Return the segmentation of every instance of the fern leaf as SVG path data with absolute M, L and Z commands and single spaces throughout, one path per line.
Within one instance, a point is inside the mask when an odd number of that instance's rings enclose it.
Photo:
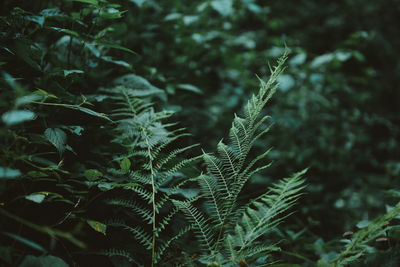
M 218 225 L 223 223 L 223 219 L 222 208 L 220 202 L 219 194 L 216 183 L 216 180 L 210 177 L 205 175 L 201 175 L 199 178 L 199 184 L 206 198 L 208 198 L 211 209 L 211 215 L 216 214 L 216 220 Z
M 104 255 L 110 258 L 115 257 L 122 257 L 126 259 L 130 262 L 135 264 L 138 266 L 143 266 L 136 261 L 128 251 L 121 249 L 111 248 L 100 252 L 100 254 Z
M 192 230 L 192 226 L 190 225 L 186 227 L 181 229 L 176 235 L 164 242 L 163 242 L 160 244 L 156 254 L 155 263 L 159 263 L 158 262 L 165 251 L 171 244 L 172 243 L 177 240 L 182 236 L 191 230 Z
M 246 235 L 244 243 L 241 246 L 239 250 L 242 251 L 246 249 L 258 238 L 266 232 L 277 226 L 284 217 L 278 217 L 280 215 L 292 207 L 297 199 L 300 195 L 300 191 L 304 188 L 302 176 L 306 171 L 306 169 L 295 174 L 290 178 L 283 179 L 269 189 L 271 190 L 257 199 L 257 200 L 250 202 L 255 208 L 248 206 L 245 213 L 242 218 L 241 223 L 246 228 Z
M 208 250 L 208 252 L 212 253 L 212 244 L 213 236 L 212 231 L 209 227 L 207 222 L 203 215 L 188 201 L 183 201 L 173 200 L 173 202 L 178 208 L 182 210 L 190 221 L 191 221 L 196 234 L 204 249 Z
M 208 169 L 211 175 L 212 175 L 217 178 L 216 179 L 217 183 L 221 186 L 221 189 L 223 189 L 227 196 L 227 197 L 231 197 L 232 195 L 230 188 L 230 184 L 224 174 L 223 168 L 222 164 L 219 159 L 204 152 L 203 157 L 205 161 L 208 165 Z
M 148 208 L 143 207 L 134 201 L 127 200 L 123 199 L 111 199 L 104 201 L 108 204 L 122 207 L 127 208 L 133 211 L 137 214 L 142 217 L 143 221 L 145 221 L 149 224 L 153 223 L 152 222 L 152 215 L 151 210 L 147 209 Z

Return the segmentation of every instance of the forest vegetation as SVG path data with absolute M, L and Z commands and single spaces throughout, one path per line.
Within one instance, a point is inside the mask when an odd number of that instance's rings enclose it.
M 279 267 L 400 266 L 400 99 L 399 28 L 400 0 L 369 1 L 332 1 L 302 0 L 272 1 L 250 0 L 209 0 L 193 1 L 171 0 L 72 0 L 20 1 L 2 0 L 0 7 L 0 266 L 122 266 L 274 266 Z

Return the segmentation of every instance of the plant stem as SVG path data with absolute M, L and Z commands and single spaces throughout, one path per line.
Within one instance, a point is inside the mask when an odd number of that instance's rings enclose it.
M 52 237 L 52 238 L 57 237 L 63 238 L 68 240 L 75 245 L 81 248 L 85 248 L 86 246 L 83 242 L 79 240 L 74 237 L 69 233 L 50 228 L 49 226 L 41 226 L 30 222 L 22 218 L 10 213 L 4 209 L 0 207 L 0 213 L 5 216 L 10 218 L 18 222 L 39 232 L 41 232 L 47 234 Z
M 152 208 L 153 212 L 152 217 L 152 262 L 151 266 L 154 267 L 155 263 L 155 252 L 156 232 L 156 207 L 155 200 L 156 194 L 155 179 L 155 175 L 153 167 L 152 155 L 151 154 L 149 141 L 146 133 L 143 129 L 143 133 L 146 139 L 147 148 L 149 159 L 149 163 L 151 175 L 152 187 Z

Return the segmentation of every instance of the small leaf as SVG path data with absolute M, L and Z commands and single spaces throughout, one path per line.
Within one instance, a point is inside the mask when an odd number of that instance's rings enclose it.
M 5 167 L 0 167 L 0 178 L 4 178 L 8 179 L 15 178 L 21 175 L 21 172 L 19 170 Z
M 176 86 L 180 89 L 189 91 L 199 94 L 203 94 L 203 91 L 202 91 L 197 87 L 193 85 L 189 84 L 179 84 Z
M 134 3 L 139 7 L 142 7 L 143 3 L 146 1 L 144 0 L 129 0 Z
M 67 136 L 65 133 L 65 132 L 58 128 L 47 128 L 44 133 L 45 137 L 55 146 L 58 151 L 60 155 L 62 155 L 66 148 L 66 142 Z
M 17 107 L 31 103 L 41 99 L 42 97 L 40 95 L 36 94 L 32 94 L 28 95 L 25 96 L 21 97 L 20 97 L 15 100 L 15 107 Z
M 50 29 L 57 30 L 55 31 L 61 32 L 77 37 L 79 37 L 79 34 L 75 31 L 67 29 L 56 27 L 50 27 Z
M 3 114 L 2 117 L 3 122 L 9 126 L 14 125 L 21 123 L 25 121 L 29 121 L 34 119 L 35 117 L 35 113 L 31 111 L 27 110 L 13 110 L 15 111 L 10 111 Z
M 371 222 L 372 221 L 364 220 L 362 221 L 359 222 L 359 224 L 358 222 L 356 226 L 361 229 L 367 227 Z
M 97 221 L 89 220 L 87 220 L 87 222 L 94 230 L 103 234 L 106 235 L 106 230 L 107 226 L 104 224 Z
M 125 158 L 121 161 L 120 165 L 121 169 L 126 172 L 128 172 L 130 169 L 131 163 L 129 159 L 127 158 Z
M 76 74 L 81 74 L 85 72 L 81 70 L 63 70 L 64 74 L 65 78 L 66 77 L 71 74 L 78 73 Z
M 102 176 L 104 175 L 99 171 L 94 169 L 87 169 L 89 170 L 85 170 L 84 174 L 86 178 L 90 181 L 94 181 L 98 179 Z
M 0 246 L 0 259 L 10 266 L 11 266 L 12 262 L 11 253 L 11 246 Z
M 50 255 L 42 256 L 37 257 L 32 255 L 27 255 L 19 266 L 20 267 L 25 267 L 42 266 L 61 267 L 67 267 L 70 266 L 61 259 L 61 258 Z
M 79 2 L 83 3 L 92 4 L 97 6 L 98 4 L 98 0 L 70 0 L 68 1 L 75 2 Z
M 58 97 L 53 94 L 51 94 L 42 89 L 39 89 L 35 91 L 34 94 L 42 95 L 46 97 L 56 98 Z
M 46 251 L 42 246 L 32 241 L 18 235 L 11 233 L 6 232 L 2 232 L 2 234 L 7 236 L 28 246 L 41 252 L 43 252 L 45 253 Z M 18 266 L 22 266 L 22 263 L 21 265 Z
M 80 107 L 77 107 L 77 109 L 85 113 L 98 117 L 103 118 L 111 122 L 112 122 L 112 120 L 108 118 L 106 114 L 102 113 L 99 113 L 88 108 L 82 107 L 78 106 Z
M 96 41 L 96 44 L 112 48 L 128 52 L 132 54 L 137 54 L 136 52 L 132 51 L 132 50 L 125 47 L 117 44 L 107 43 Z
M 232 14 L 233 12 L 233 0 L 215 0 L 211 2 L 211 7 L 223 16 L 227 16 Z
M 47 195 L 45 195 L 41 193 L 35 193 L 25 196 L 25 199 L 32 201 L 36 203 L 42 203 L 46 196 Z
M 312 67 L 310 68 L 317 68 L 325 64 L 331 62 L 334 57 L 334 55 L 329 53 L 328 54 L 324 54 L 317 57 L 313 59 L 310 66 Z
M 43 16 L 26 16 L 25 18 L 28 20 L 36 23 L 43 27 L 43 26 L 45 19 Z
M 292 58 L 289 62 L 291 65 L 299 65 L 304 64 L 304 61 L 305 63 L 307 57 L 306 53 L 301 53 L 297 55 Z

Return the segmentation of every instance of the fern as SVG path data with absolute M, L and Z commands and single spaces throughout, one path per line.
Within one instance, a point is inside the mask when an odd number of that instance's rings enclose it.
M 189 201 L 174 201 L 175 205 L 180 208 L 192 224 L 195 234 L 201 242 L 204 258 L 220 264 L 229 265 L 236 264 L 245 259 L 252 259 L 256 256 L 280 249 L 275 245 L 260 244 L 257 240 L 269 232 L 288 216 L 287 212 L 295 203 L 304 187 L 302 176 L 305 171 L 294 174 L 293 177 L 284 179 L 272 186 L 269 191 L 246 205 L 241 205 L 237 200 L 244 186 L 254 174 L 268 167 L 263 161 L 270 149 L 252 159 L 248 157 L 256 140 L 260 138 L 268 132 L 269 128 L 261 129 L 261 127 L 269 117 L 260 115 L 262 110 L 277 88 L 276 78 L 284 71 L 283 65 L 287 57 L 286 52 L 278 61 L 277 66 L 271 70 L 271 77 L 266 83 L 260 79 L 260 89 L 258 93 L 252 96 L 245 106 L 241 117 L 235 114 L 232 126 L 229 132 L 229 142 L 225 143 L 221 140 L 217 146 L 217 154 L 215 155 L 203 152 L 203 159 L 208 166 L 207 173 L 200 175 L 197 180 L 208 209 L 207 216 L 194 205 L 195 200 Z
M 124 177 L 129 183 L 137 184 L 128 188 L 132 194 L 127 198 L 122 197 L 117 199 L 105 200 L 107 204 L 120 207 L 127 213 L 130 219 L 126 222 L 122 220 L 110 222 L 108 226 L 120 227 L 128 231 L 141 247 L 151 253 L 151 265 L 153 266 L 161 259 L 163 254 L 171 243 L 187 232 L 191 228 L 185 227 L 171 237 L 164 233 L 179 210 L 173 206 L 171 195 L 178 190 L 179 186 L 169 191 L 164 189 L 166 181 L 187 166 L 191 166 L 199 157 L 180 160 L 179 155 L 197 146 L 193 145 L 167 151 L 172 143 L 187 135 L 182 128 L 170 130 L 176 123 L 163 124 L 162 121 L 170 117 L 173 113 L 168 111 L 155 112 L 151 105 L 138 98 L 134 90 L 121 86 L 110 89 L 104 89 L 111 97 L 117 107 L 113 109 L 112 117 L 117 124 L 115 128 L 116 134 L 113 142 L 121 144 L 126 149 L 126 153 L 120 156 L 116 156 L 113 160 L 118 162 L 124 160 L 132 161 L 135 168 L 127 170 L 119 174 L 115 171 L 109 172 L 120 177 Z
M 136 261 L 128 251 L 120 249 L 112 249 L 114 248 L 110 249 L 100 252 L 100 254 L 104 255 L 110 258 L 117 257 L 121 257 L 126 259 L 130 262 L 134 263 L 138 266 L 143 266 Z
M 386 226 L 391 220 L 400 215 L 400 202 L 392 210 L 385 214 L 376 218 L 366 227 L 354 233 L 351 239 L 346 246 L 346 247 L 331 264 L 332 267 L 337 267 L 346 266 L 359 260 L 363 255 L 367 254 L 368 243 L 375 240 L 379 237 L 386 236 L 386 232 L 391 228 Z

